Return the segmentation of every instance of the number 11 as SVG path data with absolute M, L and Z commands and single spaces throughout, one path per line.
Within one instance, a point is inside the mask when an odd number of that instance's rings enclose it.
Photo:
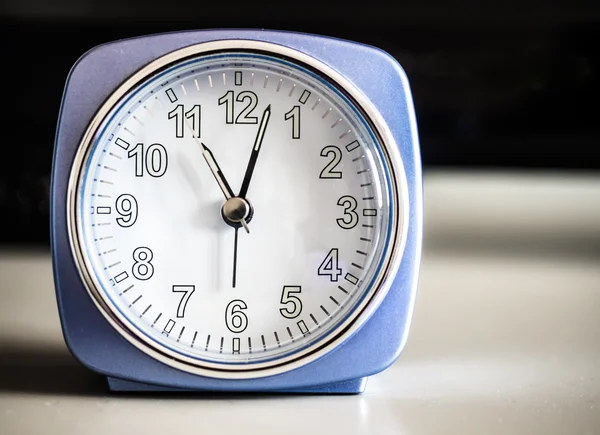
M 184 104 L 178 104 L 172 111 L 168 113 L 168 119 L 175 119 L 176 129 L 176 138 L 184 138 L 184 122 L 186 122 L 185 118 L 191 120 L 191 127 L 194 137 L 200 138 L 201 134 L 201 106 L 197 104 L 192 107 L 188 112 L 184 112 Z

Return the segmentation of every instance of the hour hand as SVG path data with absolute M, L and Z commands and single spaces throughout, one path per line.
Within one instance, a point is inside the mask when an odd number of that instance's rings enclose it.
M 207 163 L 212 173 L 227 200 L 235 196 L 223 173 L 218 164 L 211 151 L 204 143 L 200 143 L 202 147 L 202 152 L 203 156 Z

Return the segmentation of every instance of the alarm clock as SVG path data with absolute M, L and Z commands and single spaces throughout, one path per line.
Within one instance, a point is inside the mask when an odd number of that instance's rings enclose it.
M 363 393 L 367 378 L 395 362 L 406 342 L 416 297 L 422 238 L 422 182 L 416 119 L 407 76 L 394 58 L 377 48 L 340 39 L 299 33 L 258 30 L 211 30 L 158 34 L 110 42 L 87 51 L 74 65 L 66 82 L 57 128 L 52 176 L 51 233 L 54 277 L 62 329 L 69 350 L 84 365 L 105 376 L 112 391 L 216 391 L 338 393 Z

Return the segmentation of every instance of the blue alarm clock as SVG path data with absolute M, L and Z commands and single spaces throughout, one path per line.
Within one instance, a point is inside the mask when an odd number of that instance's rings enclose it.
M 84 365 L 105 376 L 112 391 L 217 391 L 363 393 L 367 378 L 395 362 L 405 345 L 415 302 L 422 240 L 422 181 L 416 120 L 407 77 L 394 58 L 379 49 L 353 42 L 307 34 L 259 30 L 210 30 L 160 34 L 116 41 L 92 49 L 77 61 L 68 76 L 59 117 L 53 162 L 51 228 L 54 275 L 62 329 L 70 351 Z

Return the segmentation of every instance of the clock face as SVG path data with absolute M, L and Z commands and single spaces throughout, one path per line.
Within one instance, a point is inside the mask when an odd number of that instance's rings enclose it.
M 400 235 L 402 202 L 397 197 L 397 177 L 380 134 L 366 113 L 340 84 L 297 59 L 302 55 L 285 50 L 285 55 L 230 48 L 218 51 L 183 51 L 146 68 L 125 84 L 99 112 L 80 148 L 80 164 L 73 167 L 73 198 L 70 204 L 72 243 L 88 288 L 110 322 L 140 348 L 154 355 L 166 355 L 165 361 L 177 361 L 184 370 L 206 369 L 230 372 L 273 367 L 299 360 L 329 345 L 345 331 L 366 319 L 366 307 L 385 290 L 385 275 L 390 273 L 390 260 Z

